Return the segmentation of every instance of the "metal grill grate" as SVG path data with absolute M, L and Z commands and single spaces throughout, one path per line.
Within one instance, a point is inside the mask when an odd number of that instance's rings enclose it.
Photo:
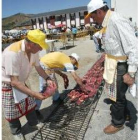
M 37 133 L 30 139 L 33 140 L 83 140 L 85 133 L 88 127 L 89 122 L 94 111 L 98 102 L 98 100 L 103 90 L 103 86 L 104 84 L 103 81 L 99 88 L 97 93 L 94 97 L 87 99 L 84 103 L 79 106 L 78 106 L 74 103 L 72 103 L 70 102 L 68 97 L 65 98 L 63 103 L 60 104 L 55 111 L 53 111 L 51 115 L 46 121 L 41 129 L 37 131 Z

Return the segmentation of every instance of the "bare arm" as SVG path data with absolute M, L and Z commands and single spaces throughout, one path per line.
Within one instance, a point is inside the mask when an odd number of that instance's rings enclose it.
M 41 66 L 35 66 L 36 69 L 39 75 L 46 80 L 47 84 L 52 85 L 56 84 L 54 83 L 56 82 L 52 81 L 45 71 Z
M 56 73 L 62 77 L 63 79 L 63 77 L 67 77 L 67 75 L 58 70 L 55 70 L 55 74 Z
M 77 72 L 71 72 L 71 74 L 76 82 L 78 82 L 76 83 L 80 85 L 78 86 L 83 86 L 82 79 L 75 73 Z
M 11 86 L 12 86 L 20 90 L 26 94 L 41 100 L 45 99 L 45 97 L 41 94 L 37 92 L 32 91 L 32 90 L 27 87 L 22 83 L 18 80 L 18 76 L 11 76 Z
M 56 73 L 61 76 L 63 73 L 61 71 L 57 70 L 55 70 L 55 74 Z
M 69 80 L 66 74 L 62 73 L 62 72 L 57 70 L 57 71 L 54 72 L 56 73 L 62 77 L 64 81 L 64 86 L 66 90 L 69 85 Z
M 35 66 L 35 68 L 38 73 L 42 78 L 46 79 L 48 76 L 44 70 L 41 66 Z

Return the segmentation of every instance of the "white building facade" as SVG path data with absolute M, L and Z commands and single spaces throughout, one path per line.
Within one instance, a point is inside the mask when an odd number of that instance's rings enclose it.
M 88 13 L 87 10 L 87 6 L 83 6 L 81 7 L 72 8 L 61 10 L 55 11 L 38 14 L 34 16 L 31 20 L 33 30 L 34 29 L 44 29 L 49 28 L 50 25 L 55 26 L 62 24 L 66 25 L 66 27 L 72 27 L 73 25 L 77 27 L 80 26 L 82 26 L 88 24 L 93 23 L 93 19 L 89 18 L 91 17 L 85 19 L 85 17 Z M 138 22 L 138 0 L 108 0 L 109 6 L 111 9 L 121 14 L 125 17 L 129 19 L 130 18 L 132 18 L 132 22 L 136 24 L 137 26 Z
M 111 8 L 114 8 L 114 12 L 115 11 L 121 14 L 127 18 L 132 18 L 132 22 L 137 24 L 135 25 L 138 25 L 138 0 L 111 0 Z
M 86 24 L 88 24 L 94 21 L 90 18 L 86 18 L 85 20 L 86 15 L 88 14 L 87 10 L 87 6 L 81 6 L 83 7 L 79 7 L 67 9 L 55 11 L 49 12 L 44 13 L 35 15 L 31 20 L 32 25 L 33 29 L 45 29 L 50 27 L 51 26 L 56 26 L 60 24 L 63 24 L 67 26 L 65 27 L 72 27 L 73 25 L 77 27 L 82 26 Z

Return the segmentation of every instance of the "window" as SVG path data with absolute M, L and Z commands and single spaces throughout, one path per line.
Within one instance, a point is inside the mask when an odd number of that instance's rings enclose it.
M 84 19 L 84 13 L 79 13 L 80 19 Z
M 66 15 L 62 15 L 62 21 L 66 21 Z
M 75 13 L 71 13 L 73 14 L 70 14 L 70 18 L 71 20 L 75 20 Z
M 36 19 L 31 19 L 32 24 L 35 25 L 36 25 Z
M 63 16 L 56 16 L 55 19 L 55 21 L 61 21 L 62 17 Z
M 39 20 L 38 18 L 39 24 L 43 24 L 43 18 L 39 18 Z
M 55 19 L 55 16 L 50 16 L 50 19 Z
M 50 23 L 50 19 L 48 18 L 46 18 L 46 22 L 49 23 Z

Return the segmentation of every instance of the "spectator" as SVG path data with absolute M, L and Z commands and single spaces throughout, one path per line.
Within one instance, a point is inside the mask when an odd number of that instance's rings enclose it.
M 127 101 L 125 95 L 128 88 L 128 87 L 133 85 L 135 77 L 135 75 L 137 71 L 138 60 L 137 39 L 135 35 L 135 33 L 131 25 L 130 24 L 129 20 L 123 17 L 119 14 L 113 11 L 109 10 L 108 5 L 104 4 L 102 0 L 91 0 L 88 5 L 88 13 L 87 17 L 90 16 L 92 17 L 94 21 L 101 25 L 102 25 L 103 29 L 102 30 L 102 39 L 104 49 L 106 54 L 105 61 L 105 69 L 104 74 L 103 76 L 106 82 L 106 91 L 108 94 L 111 100 L 113 100 L 111 107 L 111 115 L 112 117 L 111 124 L 107 126 L 104 130 L 104 133 L 109 134 L 113 134 L 124 128 L 123 126 L 126 120 L 130 119 L 130 112 L 128 108 L 127 107 Z
M 68 27 L 66 30 L 67 35 L 68 39 L 68 41 L 70 41 L 71 35 L 71 29 Z
M 72 28 L 73 39 L 76 40 L 77 29 L 74 25 Z
M 102 44 L 101 43 L 102 33 L 101 35 L 100 31 L 96 32 L 93 36 L 93 39 L 96 49 L 97 54 L 98 53 L 102 51 L 101 46 Z

